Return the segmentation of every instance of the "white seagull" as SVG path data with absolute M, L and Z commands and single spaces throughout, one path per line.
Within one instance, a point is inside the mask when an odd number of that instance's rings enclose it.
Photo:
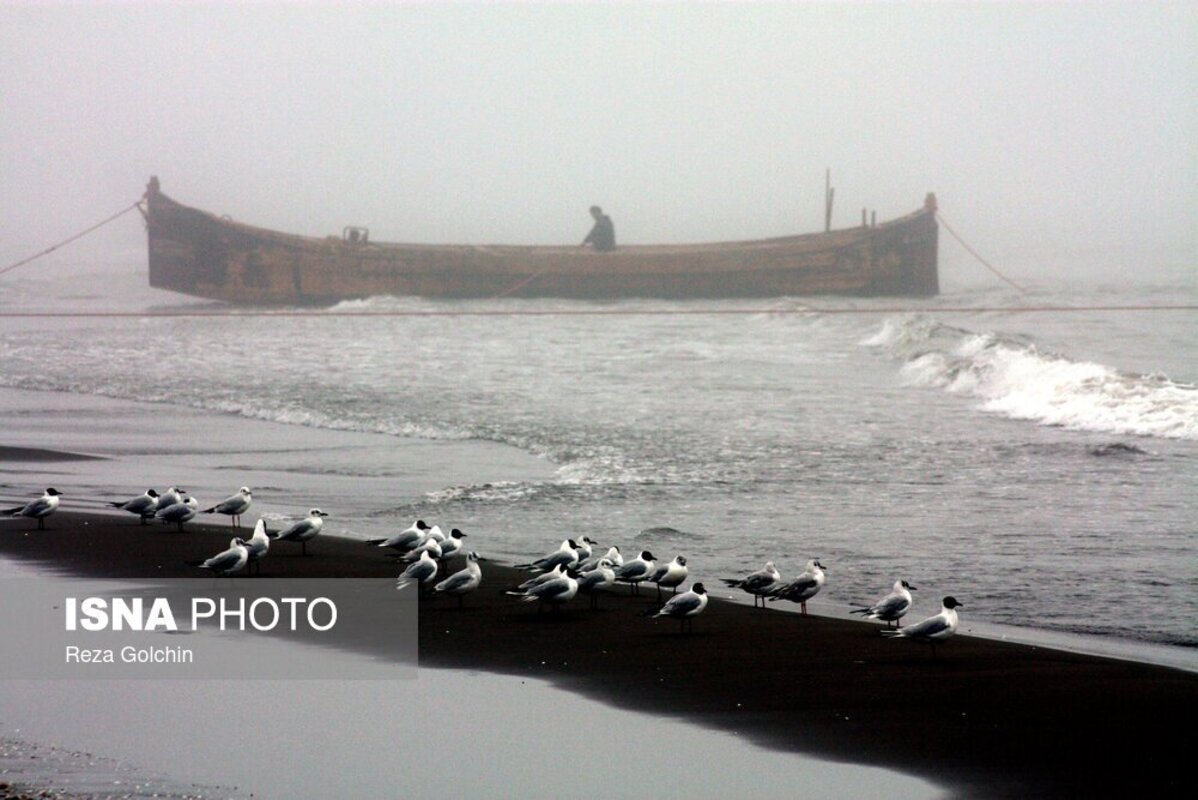
M 470 552 L 466 557 L 466 567 L 436 584 L 433 588 L 434 592 L 457 597 L 459 609 L 462 607 L 464 596 L 478 588 L 481 583 L 481 568 L 479 564 L 480 556 L 475 552 Z
M 561 605 L 573 599 L 578 590 L 578 582 L 566 572 L 558 577 L 536 584 L 524 592 L 522 599 L 526 602 L 538 602 L 538 614 L 545 604 L 550 604 L 555 612 L 559 610 Z
M 259 574 L 261 570 L 261 560 L 267 555 L 270 545 L 270 540 L 266 533 L 265 522 L 260 518 L 256 524 L 253 536 L 246 542 L 250 568 L 256 566 Z
M 910 592 L 918 589 L 904 580 L 896 580 L 890 593 L 880 599 L 872 605 L 853 609 L 850 613 L 862 614 L 867 618 L 886 622 L 888 628 L 893 624 L 897 627 L 901 627 L 900 619 L 909 611 L 913 601 Z
M 60 502 L 61 493 L 54 488 L 47 488 L 41 497 L 25 505 L 7 509 L 3 513 L 14 516 L 20 516 L 30 518 L 38 519 L 38 530 L 45 530 L 45 518 L 56 511 Z
M 188 565 L 210 570 L 218 575 L 227 576 L 244 568 L 249 558 L 248 550 L 245 541 L 239 538 L 235 538 L 230 541 L 230 548 L 206 560 L 188 561 Z
M 157 507 L 160 510 L 183 501 L 187 490 L 182 490 L 175 486 L 172 486 L 159 496 Z
M 139 516 L 140 524 L 145 525 L 149 519 L 154 517 L 158 508 L 159 496 L 157 491 L 151 488 L 141 495 L 126 501 L 110 501 L 108 505 Z
M 764 597 L 776 591 L 781 585 L 781 577 L 773 561 L 768 561 L 763 568 L 741 579 L 722 579 L 727 586 L 734 588 L 739 588 L 754 595 L 754 605 L 757 606 L 759 599 L 764 609 Z
M 662 587 L 672 588 L 675 595 L 678 588 L 685 580 L 688 574 L 687 560 L 684 556 L 678 555 L 669 563 L 658 567 L 650 580 L 657 585 L 657 598 L 660 603 Z
M 429 535 L 422 544 L 399 557 L 399 560 L 404 563 L 413 563 L 420 559 L 424 553 L 428 553 L 434 561 L 439 561 L 443 554 L 441 543 Z
M 446 537 L 439 525 L 433 525 L 428 532 L 428 536 L 440 543 L 445 541 Z
M 693 631 L 693 618 L 704 611 L 708 603 L 708 597 L 704 586 L 702 582 L 694 584 L 690 590 L 673 596 L 653 617 L 671 617 L 679 619 L 682 633 L 686 631 L 688 621 Z
M 958 627 L 958 615 L 956 609 L 964 605 L 951 596 L 947 596 L 943 598 L 941 612 L 906 628 L 880 631 L 885 636 L 907 638 L 929 641 L 932 645 L 933 658 L 935 655 L 935 642 L 953 637 Z
M 771 602 L 781 599 L 792 601 L 801 604 L 801 614 L 806 617 L 807 613 L 806 602 L 820 591 L 824 584 L 826 579 L 823 566 L 818 559 L 808 560 L 805 571 L 790 582 L 777 587 L 771 594 L 769 598 Z
M 638 557 L 627 562 L 615 570 L 616 581 L 630 583 L 632 587 L 631 594 L 639 594 L 639 583 L 650 579 L 656 571 L 655 557 L 647 550 L 642 550 Z
M 593 550 L 593 546 L 599 544 L 587 536 L 583 536 L 581 540 L 576 546 L 576 553 L 579 563 L 584 562 L 592 557 Z
M 590 598 L 590 609 L 597 609 L 598 595 L 599 591 L 607 588 L 615 583 L 615 574 L 612 562 L 606 558 L 601 558 L 594 568 L 581 572 L 577 577 L 579 591 L 588 594 Z
M 514 590 L 508 590 L 506 593 L 517 596 L 523 596 L 527 590 L 536 585 L 561 577 L 566 573 L 566 569 L 563 565 L 559 564 L 549 571 L 538 575 L 523 582 Z
M 240 527 L 240 517 L 252 505 L 252 493 L 248 487 L 243 486 L 233 495 L 214 506 L 204 511 L 204 513 L 216 513 L 230 515 L 233 527 Z
M 462 541 L 467 535 L 457 528 L 453 528 L 450 534 L 444 541 L 440 542 L 441 554 L 440 559 L 446 560 L 460 552 L 465 543 Z
M 301 543 L 301 555 L 306 556 L 306 542 L 320 533 L 323 527 L 323 518 L 329 515 L 317 508 L 313 508 L 308 511 L 307 517 L 294 523 L 271 537 L 281 541 L 295 541 Z
M 590 571 L 596 568 L 600 560 L 605 559 L 609 561 L 612 567 L 619 567 L 623 565 L 623 558 L 617 546 L 611 546 L 605 555 L 597 556 L 593 555 L 578 566 L 579 571 L 583 572 Z
M 396 587 L 400 591 L 415 582 L 420 589 L 435 579 L 438 569 L 437 563 L 428 551 L 423 551 L 418 560 L 408 566 L 398 577 Z
M 545 572 L 553 569 L 560 564 L 567 568 L 574 567 L 578 562 L 577 544 L 572 538 L 563 541 L 557 550 L 531 563 L 517 565 L 516 569 L 525 569 L 540 572 Z
M 421 545 L 428 538 L 429 526 L 422 520 L 417 520 L 413 525 L 389 537 L 366 540 L 365 544 L 382 548 L 391 548 L 403 553 L 411 550 Z
M 155 516 L 167 524 L 176 523 L 180 532 L 184 523 L 192 520 L 197 515 L 198 503 L 193 497 L 188 497 L 168 506 L 160 506 Z

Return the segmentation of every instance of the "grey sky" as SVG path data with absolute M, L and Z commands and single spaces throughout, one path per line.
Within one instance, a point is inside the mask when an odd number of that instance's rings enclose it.
M 256 224 L 311 235 L 335 234 L 347 223 L 369 226 L 378 241 L 574 243 L 587 232 L 591 203 L 604 205 L 625 242 L 722 240 L 802 232 L 822 226 L 823 168 L 832 167 L 839 225 L 854 224 L 866 205 L 884 219 L 913 211 L 933 189 L 948 220 L 995 261 L 1017 268 L 1065 253 L 1122 261 L 1141 253 L 1193 263 L 1198 252 L 1198 12 L 1193 4 L 1061 5 L 362 5 L 353 7 L 230 5 L 0 6 L 1 266 L 40 249 L 135 200 L 151 173 L 176 200 Z M 144 243 L 137 218 L 127 218 L 74 254 L 136 259 Z

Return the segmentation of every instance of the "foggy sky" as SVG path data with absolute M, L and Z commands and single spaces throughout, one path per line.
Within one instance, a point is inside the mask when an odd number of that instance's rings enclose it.
M 914 211 L 935 190 L 946 218 L 992 260 L 1019 275 L 1068 256 L 1123 269 L 1170 260 L 1193 267 L 1198 257 L 1198 12 L 1193 4 L 1125 5 L 453 5 L 266 6 L 256 5 L 0 6 L 0 267 L 43 248 L 136 200 L 151 173 L 179 201 L 250 223 L 308 235 L 335 234 L 346 224 L 368 225 L 375 240 L 480 243 L 578 243 L 589 228 L 588 205 L 600 204 L 613 215 L 622 243 L 722 240 L 802 233 L 822 227 L 824 169 L 832 168 L 838 226 L 853 225 L 866 205 L 884 219 Z M 144 231 L 132 215 L 57 257 L 144 262 Z M 941 238 L 942 266 L 981 272 L 948 237 Z

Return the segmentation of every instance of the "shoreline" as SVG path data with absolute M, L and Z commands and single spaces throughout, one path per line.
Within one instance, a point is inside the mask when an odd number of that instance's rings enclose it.
M 420 602 L 420 659 L 428 666 L 471 669 L 538 678 L 615 706 L 683 718 L 707 727 L 736 732 L 772 749 L 890 768 L 946 784 L 965 797 L 1071 796 L 1084 791 L 1143 790 L 1146 771 L 1159 789 L 1182 790 L 1194 781 L 1186 774 L 1184 745 L 1176 737 L 1152 735 L 1186 723 L 1198 709 L 1198 675 L 1172 668 L 961 635 L 940 646 L 936 658 L 916 642 L 884 640 L 873 623 L 772 611 L 714 598 L 689 637 L 678 635 L 675 621 L 647 619 L 655 593 L 632 597 L 624 588 L 602 595 L 598 612 L 577 600 L 560 614 L 540 614 L 501 592 L 526 575 L 496 562 L 484 562 L 484 586 L 467 598 L 463 610 L 443 599 Z M 53 515 L 43 533 L 29 520 L 0 521 L 0 554 L 78 576 L 135 578 L 196 577 L 184 561 L 212 553 L 231 537 L 229 525 L 190 524 L 183 534 L 161 525 L 141 526 L 134 517 L 64 511 Z M 310 543 L 307 559 L 286 543 L 276 543 L 263 564 L 263 576 L 394 578 L 399 569 L 383 554 L 354 540 L 322 535 Z M 386 644 L 355 640 L 342 646 L 376 655 L 386 654 Z M 1150 726 L 1142 736 L 1118 735 Z

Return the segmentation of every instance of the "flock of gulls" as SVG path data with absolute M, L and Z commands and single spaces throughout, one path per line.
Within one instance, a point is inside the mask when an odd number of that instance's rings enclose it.
M 598 542 L 585 536 L 563 540 L 556 550 L 516 567 L 530 572 L 532 577 L 504 593 L 537 606 L 538 614 L 546 606 L 556 611 L 582 594 L 588 596 L 591 608 L 596 608 L 600 594 L 617 584 L 627 585 L 635 596 L 643 583 L 655 586 L 659 603 L 665 588 L 672 593 L 652 616 L 678 619 L 682 633 L 693 628 L 694 619 L 708 607 L 708 594 L 703 582 L 693 582 L 687 590 L 679 591 L 690 575 L 686 556 L 679 555 L 662 562 L 647 549 L 626 561 L 617 545 L 597 553 Z M 420 593 L 457 598 L 458 605 L 483 582 L 479 553 L 465 550 L 465 533 L 454 527 L 447 535 L 438 527 L 419 520 L 392 536 L 367 540 L 367 546 L 388 550 L 403 567 L 397 579 L 397 590 L 415 586 Z M 306 517 L 278 532 L 270 533 L 260 518 L 250 539 L 234 537 L 227 549 L 209 558 L 187 563 L 222 576 L 259 570 L 273 540 L 298 542 L 304 556 L 308 542 L 322 531 L 325 512 L 312 507 Z M 957 609 L 964 606 L 952 596 L 943 597 L 941 612 L 905 628 L 900 625 L 913 603 L 911 592 L 917 589 L 904 580 L 896 580 L 890 591 L 871 605 L 856 607 L 851 612 L 886 624 L 885 636 L 929 641 L 933 644 L 953 636 L 959 627 Z M 807 601 L 820 592 L 826 581 L 825 566 L 814 558 L 794 580 L 785 580 L 773 561 L 743 577 L 721 579 L 725 585 L 752 594 L 755 608 L 783 599 L 798 604 L 802 615 L 807 616 Z M 198 502 L 183 490 L 173 486 L 161 494 L 152 489 L 130 500 L 109 502 L 112 507 L 137 515 L 143 525 L 154 519 L 181 527 L 201 513 Z M 44 530 L 46 518 L 57 510 L 62 493 L 49 487 L 40 498 L 1 513 L 38 520 L 38 530 Z M 201 512 L 229 516 L 233 527 L 240 528 L 241 516 L 253 505 L 252 491 L 243 485 L 235 494 Z M 465 556 L 465 567 L 445 576 L 449 560 L 456 556 Z

